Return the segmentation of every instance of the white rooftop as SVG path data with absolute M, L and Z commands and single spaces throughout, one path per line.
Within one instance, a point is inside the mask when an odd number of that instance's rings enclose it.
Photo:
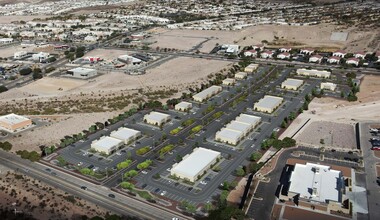
M 296 164 L 294 170 L 291 174 L 289 192 L 292 192 L 300 194 L 300 198 L 310 199 L 315 201 L 322 202 L 332 201 L 341 202 L 341 197 L 340 190 L 344 183 L 342 177 L 341 171 L 336 170 L 332 170 L 329 166 L 319 165 L 320 164 L 307 163 L 306 165 L 302 164 Z
M 236 140 L 240 139 L 243 135 L 244 134 L 240 131 L 232 130 L 227 128 L 223 128 L 215 135 L 219 136 L 224 137 L 228 139 Z
M 266 95 L 265 94 L 264 98 L 260 99 L 255 105 L 265 108 L 272 108 L 276 106 L 280 103 L 282 102 L 283 98 L 274 96 Z
M 192 106 L 192 103 L 183 101 L 181 102 L 177 104 L 176 103 L 176 107 L 187 108 Z
M 96 145 L 98 150 L 102 150 L 107 151 L 111 148 L 118 145 L 124 141 L 112 137 L 104 136 L 103 137 L 99 139 L 99 140 L 92 143 L 92 145 Z
M 116 138 L 122 140 L 128 139 L 142 132 L 133 129 L 122 127 L 117 130 L 118 131 L 113 131 L 110 135 L 111 137 Z
M 220 152 L 214 151 L 209 149 L 201 148 L 195 148 L 193 152 L 179 163 L 175 166 L 172 169 L 173 172 L 186 174 L 188 176 L 193 176 L 198 175 L 199 172 L 203 170 L 205 166 L 206 166 L 220 155 Z
M 220 86 L 216 86 L 214 85 L 194 95 L 193 97 L 200 97 L 201 99 L 205 99 L 207 97 L 211 94 L 213 94 L 217 92 L 223 88 Z
M 287 79 L 283 82 L 283 85 L 288 86 L 294 86 L 298 87 L 302 85 L 303 84 L 303 80 L 289 78 Z
M 7 115 L 1 116 L 0 117 L 0 121 L 1 121 L 8 124 L 12 125 L 20 123 L 26 121 L 31 120 L 23 116 L 17 115 L 12 113 Z
M 251 124 L 254 125 L 258 123 L 260 120 L 261 122 L 261 117 L 245 114 L 241 114 L 234 120 L 238 121 Z
M 247 123 L 237 121 L 233 121 L 227 125 L 226 128 L 232 130 L 243 132 L 245 132 L 251 128 L 251 125 Z
M 145 116 L 151 120 L 158 121 L 160 121 L 166 119 L 169 117 L 170 117 L 170 115 L 158 112 L 153 111 L 149 114 Z
M 75 68 L 68 71 L 74 72 L 81 73 L 89 73 L 93 71 L 94 71 L 94 69 L 86 68 L 79 67 Z

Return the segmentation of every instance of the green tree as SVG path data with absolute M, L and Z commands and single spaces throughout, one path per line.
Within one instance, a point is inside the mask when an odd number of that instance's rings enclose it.
M 32 69 L 28 67 L 29 68 L 24 68 L 19 71 L 19 74 L 22 75 L 30 75 L 28 74 L 32 73 Z
M 252 153 L 250 157 L 250 160 L 253 161 L 258 161 L 262 156 L 263 155 L 259 152 L 257 151 L 253 153 Z
M 130 190 L 134 189 L 134 184 L 127 182 L 122 182 L 121 184 L 120 182 L 120 186 L 124 189 L 126 189 Z
M 10 142 L 6 141 L 7 142 L 0 142 L 0 148 L 4 150 L 5 151 L 10 151 L 12 148 L 12 144 Z
M 240 167 L 236 169 L 236 175 L 239 176 L 244 176 L 245 174 L 245 172 L 243 168 Z
M 8 91 L 7 87 L 3 85 L 0 85 L 0 93 Z

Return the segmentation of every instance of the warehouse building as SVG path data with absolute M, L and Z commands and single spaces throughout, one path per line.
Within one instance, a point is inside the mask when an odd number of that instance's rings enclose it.
M 214 85 L 192 96 L 195 101 L 202 102 L 217 94 L 222 91 L 222 87 L 220 86 L 216 86 Z
M 241 80 L 246 78 L 247 77 L 247 73 L 245 72 L 240 72 L 236 73 L 234 77 L 235 77 L 235 79 Z
M 191 109 L 192 107 L 192 103 L 187 102 L 183 101 L 175 105 L 175 110 L 180 111 L 181 111 L 185 112 Z
M 302 85 L 304 81 L 302 80 L 295 79 L 289 78 L 287 79 L 283 82 L 282 81 L 281 88 L 283 89 L 294 90 L 298 90 Z
M 93 149 L 97 151 L 97 152 L 104 153 L 108 155 L 112 154 L 113 153 L 119 148 L 123 145 L 123 140 L 117 139 L 112 137 L 104 136 L 97 140 L 93 141 L 91 145 L 91 149 Z
M 15 52 L 13 58 L 19 60 L 19 59 L 23 59 L 29 56 L 27 52 L 25 51 L 17 51 L 19 52 Z
M 12 113 L 13 114 L 3 115 L 5 116 L 0 116 L 0 129 L 6 130 L 7 131 L 14 132 L 30 127 L 32 124 L 32 120 L 28 118 L 14 114 Z
M 123 127 L 122 127 L 115 131 L 111 132 L 110 137 L 111 137 L 122 140 L 125 144 L 129 144 L 133 141 L 137 140 L 141 135 L 141 132 L 137 130 L 132 129 Z
M 254 104 L 254 110 L 266 113 L 272 113 L 276 110 L 275 109 L 279 107 L 283 101 L 283 98 L 274 96 L 266 95 L 264 97 Z
M 96 69 L 92 69 L 86 68 L 78 67 L 67 71 L 67 74 L 72 76 L 76 78 L 81 78 L 83 79 L 95 76 L 97 75 L 97 71 Z
M 244 72 L 251 73 L 256 70 L 259 66 L 259 64 L 252 64 L 248 65 L 246 68 L 245 66 Z
M 323 89 L 327 89 L 332 91 L 336 91 L 335 90 L 337 86 L 336 84 L 328 82 L 323 82 L 320 84 L 320 88 Z
M 49 53 L 41 52 L 34 54 L 32 56 L 33 61 L 38 62 L 42 62 L 48 59 L 50 55 Z
M 144 116 L 144 122 L 150 124 L 157 126 L 161 126 L 162 125 L 170 120 L 170 115 L 158 112 L 152 111 L 151 113 Z
M 216 133 L 215 138 L 216 141 L 222 142 L 227 144 L 236 146 L 244 137 L 243 133 L 240 131 L 233 130 L 225 128 L 222 128 L 221 130 Z
M 331 72 L 323 70 L 307 69 L 297 69 L 297 73 L 298 75 L 307 76 L 317 77 L 324 78 L 330 78 L 331 74 Z
M 223 80 L 222 83 L 222 84 L 228 86 L 236 84 L 235 83 L 235 79 L 229 78 L 227 78 Z
M 246 136 L 260 123 L 261 119 L 261 117 L 254 116 L 245 114 L 240 114 L 236 119 L 232 121 L 219 131 L 217 132 L 215 136 L 215 140 L 221 142 L 232 145 L 236 145 Z
M 216 164 L 218 160 L 221 156 L 221 153 L 213 150 L 202 148 L 195 148 L 191 154 L 184 156 L 182 161 L 173 165 L 171 171 L 171 175 L 194 182 L 209 169 L 215 164 Z

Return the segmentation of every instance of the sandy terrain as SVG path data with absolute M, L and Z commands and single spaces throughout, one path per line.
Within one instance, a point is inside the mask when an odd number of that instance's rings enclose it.
M 99 49 L 95 49 L 86 54 L 84 57 L 99 57 L 105 60 L 111 61 L 122 55 L 124 55 L 131 54 L 131 53 L 125 50 L 117 50 Z
M 14 152 L 18 150 L 23 150 L 25 149 L 31 151 L 35 150 L 38 152 L 40 151 L 39 146 L 42 145 L 50 146 L 57 143 L 66 135 L 70 135 L 78 133 L 86 129 L 87 130 L 90 126 L 96 122 L 103 122 L 119 114 L 119 112 L 106 112 L 104 113 L 78 114 L 74 114 L 67 116 L 62 116 L 59 122 L 54 122 L 48 125 L 40 127 L 33 128 L 25 132 L 20 134 L 21 136 L 20 138 L 19 135 L 6 139 L 13 144 L 12 151 Z
M 24 16 L 15 15 L 13 16 L 0 16 L 0 22 L 1 24 L 5 24 L 10 23 L 14 21 L 30 21 L 36 18 L 44 19 L 51 16 L 36 15 Z
M 44 96 L 59 95 L 63 93 L 69 92 L 74 89 L 86 84 L 87 82 L 88 81 L 72 79 L 64 78 L 52 78 L 46 77 L 44 78 L 36 81 L 25 86 L 20 88 L 20 92 L 27 93 L 34 95 Z
M 21 211 L 25 214 L 30 214 L 36 219 L 77 219 L 83 215 L 87 215 L 89 217 L 98 216 L 104 216 L 107 211 L 97 206 L 82 199 L 74 197 L 58 189 L 50 187 L 50 186 L 29 177 L 15 173 L 11 171 L 6 172 L 3 168 L 0 177 L 0 185 L 1 189 L 0 194 L 1 199 L 0 202 L 1 207 L 11 209 L 15 208 L 19 211 Z M 16 203 L 15 207 L 12 203 Z
M 374 120 L 378 120 L 380 117 L 380 101 L 379 97 L 380 93 L 378 89 L 380 85 L 380 77 L 378 76 L 366 75 L 363 80 L 360 87 L 360 91 L 357 95 L 360 101 L 350 102 L 343 100 L 339 100 L 331 98 L 322 98 L 320 99 L 316 98 L 309 104 L 309 110 L 298 116 L 298 117 L 280 137 L 281 139 L 287 136 L 291 136 L 309 119 L 313 119 L 301 130 L 301 134 L 312 121 L 322 121 L 337 122 L 347 124 L 354 124 L 359 121 Z M 315 114 L 311 113 L 315 110 Z
M 187 30 L 171 30 L 159 28 L 160 30 L 155 29 L 151 31 L 153 34 L 153 41 L 158 41 L 153 46 L 181 49 L 188 49 L 207 38 L 213 38 L 204 43 L 200 50 L 202 52 L 209 53 L 217 43 L 222 44 L 238 44 L 241 46 L 247 46 L 261 43 L 262 40 L 273 41 L 275 36 L 279 38 L 282 42 L 278 47 L 287 45 L 295 47 L 319 47 L 332 50 L 339 48 L 343 48 L 354 51 L 361 50 L 371 50 L 375 49 L 367 47 L 371 40 L 375 36 L 377 32 L 372 30 L 366 32 L 364 31 L 358 32 L 354 30 L 346 30 L 330 24 L 320 24 L 312 26 L 295 26 L 273 25 L 264 25 L 248 27 L 240 31 Z M 330 40 L 331 33 L 338 31 L 349 31 L 349 36 L 347 42 L 339 42 Z M 198 38 L 200 36 L 204 37 L 204 39 Z

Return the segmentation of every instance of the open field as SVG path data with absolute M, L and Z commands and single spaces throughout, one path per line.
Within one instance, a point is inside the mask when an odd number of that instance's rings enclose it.
M 308 145 L 323 147 L 335 147 L 349 149 L 356 149 L 356 144 L 354 128 L 352 125 L 339 123 L 329 122 L 319 122 L 315 121 L 308 125 L 296 139 L 299 144 L 305 143 Z
M 367 50 L 372 51 L 377 48 L 369 48 L 369 44 L 374 40 L 377 32 L 373 30 L 363 31 L 358 31 L 354 28 L 348 29 L 332 24 L 318 24 L 320 25 L 306 26 L 265 25 L 253 26 L 237 31 L 196 30 L 173 30 L 158 28 L 151 30 L 153 34 L 153 41 L 158 41 L 151 46 L 155 46 L 180 49 L 188 49 L 207 38 L 211 38 L 200 47 L 200 52 L 209 53 L 216 44 L 238 44 L 241 46 L 248 46 L 261 43 L 261 41 L 266 40 L 270 43 L 276 44 L 273 47 L 290 46 L 295 48 L 308 47 L 314 47 L 327 50 L 344 49 L 355 51 L 362 50 Z M 330 38 L 332 32 L 341 32 L 349 32 L 348 39 L 346 42 L 331 41 Z M 276 42 L 275 37 L 279 37 Z
M 50 186 L 39 181 L 23 175 L 18 174 L 1 167 L 0 182 L 1 189 L 0 194 L 1 199 L 0 204 L 2 210 L 6 208 L 12 210 L 15 208 L 19 211 L 32 216 L 36 219 L 81 219 L 81 216 L 86 215 L 89 217 L 98 216 L 104 216 L 107 211 L 97 206 L 82 199 L 70 195 L 58 189 L 50 187 Z M 15 202 L 15 206 L 11 205 Z
M 69 91 L 79 87 L 86 84 L 87 82 L 83 80 L 79 80 L 64 78 L 50 78 L 46 77 L 44 78 L 36 81 L 32 83 L 20 88 L 20 91 L 24 93 L 28 93 L 32 95 L 33 96 L 45 96 L 56 95 L 62 93 L 69 92 Z
M 0 24 L 7 24 L 16 21 L 30 21 L 36 18 L 44 19 L 45 18 L 49 17 L 51 16 L 37 15 L 29 15 L 23 16 L 19 15 L 15 15 L 13 16 L 0 16 Z M 1 1 L 0 4 L 1 6 Z M 13 3 L 13 0 L 12 1 Z
M 47 125 L 30 129 L 18 135 L 6 139 L 13 144 L 12 151 L 15 152 L 18 150 L 40 151 L 39 145 L 43 145 L 50 146 L 54 144 L 59 143 L 62 138 L 66 135 L 70 135 L 75 134 L 81 132 L 86 129 L 88 129 L 90 125 L 96 122 L 103 122 L 110 118 L 112 118 L 120 112 L 106 112 L 102 113 L 80 114 L 75 114 L 64 116 L 59 117 L 58 120 L 54 121 Z
M 320 99 L 316 98 L 309 104 L 309 110 L 298 116 L 298 117 L 280 137 L 283 138 L 287 136 L 292 136 L 308 119 L 312 119 L 307 126 L 301 130 L 301 131 L 296 137 L 302 133 L 312 121 L 322 121 L 337 122 L 352 125 L 359 121 L 375 120 L 380 118 L 380 102 L 379 98 L 380 92 L 378 89 L 380 85 L 380 76 L 366 75 L 363 80 L 360 86 L 360 91 L 357 95 L 359 101 L 354 102 L 350 102 L 343 100 L 325 97 Z

